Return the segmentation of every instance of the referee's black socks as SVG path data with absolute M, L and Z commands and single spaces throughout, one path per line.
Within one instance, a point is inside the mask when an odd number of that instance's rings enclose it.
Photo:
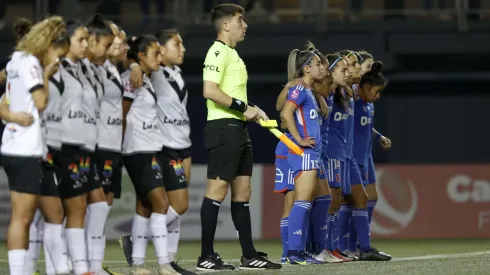
M 256 257 L 257 253 L 254 247 L 252 239 L 251 218 L 250 213 L 249 202 L 235 202 L 231 201 L 231 213 L 232 217 L 235 227 L 238 232 L 239 239 L 242 250 L 243 256 L 248 259 Z
M 204 197 L 201 208 L 201 255 L 202 258 L 205 258 L 214 253 L 214 241 L 215 233 L 217 225 L 219 211 L 221 203 L 217 201 Z

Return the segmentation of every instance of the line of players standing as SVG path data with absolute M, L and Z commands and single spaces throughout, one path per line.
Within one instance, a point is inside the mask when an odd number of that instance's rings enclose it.
M 385 148 L 391 147 L 391 141 L 372 128 L 374 109 L 373 104 L 378 98 L 388 82 L 381 72 L 382 62 L 373 62 L 373 56 L 364 51 L 357 52 L 346 50 L 332 54 L 324 55 L 308 42 L 304 51 L 293 50 L 288 59 L 288 74 L 289 82 L 278 97 L 276 108 L 281 112 L 281 127 L 286 129 L 288 136 L 303 148 L 303 156 L 293 153 L 280 141 L 276 148 L 276 174 L 275 193 L 284 193 L 285 199 L 284 208 L 280 224 L 283 252 L 280 262 L 292 264 L 318 264 L 326 262 L 334 263 L 358 260 L 371 261 L 381 261 L 390 260 L 391 256 L 378 250 L 371 246 L 369 226 L 377 197 L 375 185 L 375 174 L 371 151 L 373 140 L 378 142 Z
M 10 275 L 32 274 L 36 272 L 36 264 L 28 251 L 29 240 L 38 236 L 31 227 L 38 206 L 44 219 L 44 241 L 47 274 L 115 274 L 102 266 L 105 248 L 104 228 L 113 201 L 121 196 L 121 176 L 123 162 L 133 183 L 137 197 L 136 213 L 133 221 L 132 238 L 126 237 L 126 244 L 131 246 L 132 274 L 152 274 L 144 265 L 148 238 L 152 238 L 156 252 L 159 274 L 190 274 L 175 263 L 180 231 L 180 216 L 186 212 L 188 200 L 187 185 L 190 173 L 190 127 L 186 107 L 188 93 L 178 65 L 182 64 L 185 51 L 181 37 L 176 30 L 162 30 L 156 36 L 144 35 L 129 38 L 117 25 L 96 15 L 86 24 L 73 21 L 66 22 L 59 16 L 49 17 L 36 24 L 19 39 L 15 51 L 1 76 L 6 79 L 6 92 L 0 104 L 0 114 L 6 125 L 2 140 L 1 150 L 4 169 L 8 177 L 12 207 L 12 216 L 8 234 L 8 255 Z M 119 74 L 118 66 L 126 67 L 126 72 Z

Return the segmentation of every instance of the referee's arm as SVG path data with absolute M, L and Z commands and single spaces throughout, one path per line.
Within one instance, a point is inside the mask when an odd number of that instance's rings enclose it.
M 221 53 L 216 56 L 214 52 L 209 51 L 206 57 L 203 68 L 203 94 L 204 98 L 211 100 L 216 103 L 226 107 L 230 107 L 233 99 L 219 88 L 219 85 L 222 81 L 226 67 L 226 58 L 227 60 L 226 52 Z

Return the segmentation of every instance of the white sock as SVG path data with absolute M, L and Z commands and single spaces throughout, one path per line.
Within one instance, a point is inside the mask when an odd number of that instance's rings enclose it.
M 131 234 L 132 242 L 132 257 L 134 265 L 140 265 L 144 264 L 146 255 L 146 250 L 148 242 L 149 219 L 141 216 L 137 214 L 134 215 Z
M 65 217 L 63 222 L 63 226 L 62 235 L 63 241 L 65 245 L 62 255 L 62 260 L 63 262 L 67 262 L 68 269 L 70 272 L 70 274 L 73 270 L 73 267 L 69 253 L 68 248 L 66 237 L 66 217 Z
M 55 224 L 45 223 L 44 243 L 45 253 L 49 254 L 49 258 L 50 258 L 54 266 L 56 272 L 62 274 L 68 273 L 68 264 L 66 256 L 66 243 L 63 237 L 63 224 Z M 45 262 L 48 262 L 47 258 Z
M 37 272 L 37 263 L 39 256 L 42 243 L 43 234 L 42 229 L 43 226 L 41 218 L 42 217 L 38 209 L 35 215 L 33 221 L 30 226 L 29 233 L 29 245 L 28 252 L 26 255 L 26 263 L 25 261 L 27 271 L 31 274 Z
M 45 270 L 47 275 L 56 275 L 56 271 L 54 265 L 54 263 L 50 255 L 50 252 L 48 251 L 46 243 L 47 243 L 46 238 L 47 233 L 46 235 L 45 233 L 44 246 L 43 244 L 45 259 Z M 48 232 L 50 231 L 46 231 L 46 233 Z
M 170 206 L 167 215 L 167 219 L 168 241 L 168 258 L 170 262 L 176 261 L 175 260 L 175 258 L 177 253 L 179 240 L 180 238 L 180 231 L 181 219 L 179 214 L 171 207 Z M 169 217 L 171 217 L 174 219 L 171 221 L 169 221 Z
M 67 228 L 65 231 L 68 246 L 68 250 L 71 258 L 72 259 L 73 269 L 75 275 L 80 275 L 88 272 L 89 270 L 87 261 L 85 235 L 84 228 Z
M 171 206 L 169 206 L 169 208 L 166 215 L 167 215 L 167 227 L 177 218 L 181 216 L 175 211 L 175 209 Z
M 150 228 L 152 236 L 153 243 L 158 261 L 158 265 L 169 264 L 168 256 L 168 252 L 167 248 L 168 244 L 167 236 L 168 234 L 166 222 L 166 214 L 152 213 L 150 217 Z
M 9 250 L 8 253 L 8 261 L 9 265 L 10 275 L 24 275 L 25 273 L 25 262 L 27 251 L 24 249 L 17 249 L 15 250 Z
M 87 244 L 88 258 L 90 265 L 90 271 L 98 274 L 102 269 L 102 264 L 104 257 L 104 239 L 103 239 L 105 223 L 109 212 L 109 208 L 107 202 L 103 201 L 104 202 L 99 202 L 88 205 L 88 212 L 90 213 L 86 222 L 86 230 Z

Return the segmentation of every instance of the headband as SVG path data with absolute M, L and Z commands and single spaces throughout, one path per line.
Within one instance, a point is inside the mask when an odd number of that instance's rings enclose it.
M 337 64 L 341 59 L 342 61 L 342 57 L 340 56 L 338 57 L 329 65 L 328 70 L 331 71 L 332 71 L 332 70 Z
M 301 71 L 308 63 L 309 65 L 309 63 L 312 59 L 315 54 L 314 52 L 309 51 L 310 53 L 310 55 L 302 65 L 300 69 Z

